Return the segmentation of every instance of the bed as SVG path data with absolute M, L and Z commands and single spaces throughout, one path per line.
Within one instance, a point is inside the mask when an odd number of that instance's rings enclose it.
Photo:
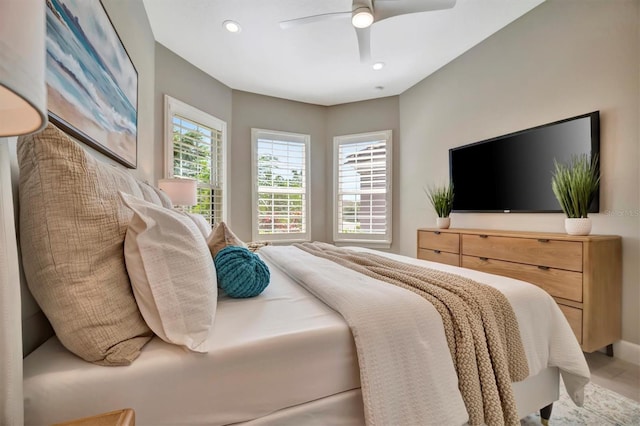
M 265 247 L 258 252 L 271 271 L 271 283 L 261 295 L 251 299 L 219 298 L 213 331 L 213 347 L 206 353 L 194 353 L 155 337 L 143 347 L 138 358 L 127 367 L 107 367 L 87 362 L 70 352 L 52 332 L 38 305 L 30 295 L 25 280 L 21 280 L 24 361 L 21 396 L 25 424 L 48 424 L 128 407 L 135 408 L 137 425 L 175 424 L 322 425 L 345 425 L 374 424 L 367 415 L 367 397 L 363 405 L 362 372 L 352 329 L 343 316 L 320 299 L 300 275 L 278 259 L 284 257 L 300 257 L 298 263 L 308 268 L 303 274 L 326 275 L 329 260 L 316 258 L 294 247 Z M 512 386 L 519 417 L 533 413 L 558 399 L 559 379 L 561 373 L 571 395 L 578 404 L 590 373 L 573 334 L 552 298 L 537 287 L 513 279 L 384 253 L 389 258 L 461 275 L 492 286 L 503 292 L 512 305 L 519 324 L 530 376 Z M 350 282 L 355 272 L 344 269 L 339 278 L 329 278 L 334 282 Z M 465 418 L 466 413 L 452 404 L 441 411 L 453 411 L 456 419 Z M 446 342 L 432 345 L 447 355 Z M 420 424 L 434 424 L 435 417 L 428 417 Z M 444 376 L 448 387 L 457 380 Z M 434 401 L 424 397 L 422 404 L 428 406 Z M 435 392 L 431 385 L 424 395 Z M 354 252 L 368 251 L 353 247 Z

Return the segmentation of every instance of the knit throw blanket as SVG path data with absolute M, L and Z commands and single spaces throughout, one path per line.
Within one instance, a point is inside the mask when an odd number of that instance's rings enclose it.
M 505 296 L 494 288 L 457 275 L 393 260 L 379 255 L 342 249 L 323 243 L 295 244 L 299 249 L 334 262 L 368 276 L 411 291 L 421 296 L 431 303 L 442 317 L 447 341 L 459 380 L 459 388 L 469 416 L 469 425 L 520 425 L 511 385 L 511 382 L 524 380 L 528 376 L 529 370 L 515 315 L 511 306 Z

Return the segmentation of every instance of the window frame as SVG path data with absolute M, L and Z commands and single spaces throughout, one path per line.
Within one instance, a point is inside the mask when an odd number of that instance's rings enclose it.
M 252 188 L 252 237 L 254 241 L 283 243 L 306 242 L 311 240 L 311 182 L 310 177 L 311 173 L 310 150 L 310 135 L 298 133 L 256 128 L 251 128 Z M 261 137 L 287 142 L 299 143 L 304 144 L 304 155 L 303 192 L 305 199 L 303 210 L 305 228 L 305 232 L 301 233 L 288 233 L 263 235 L 259 234 L 259 229 L 258 218 L 259 214 L 258 205 L 259 188 L 258 175 L 258 139 Z
M 392 130 L 370 132 L 335 136 L 333 139 L 333 207 L 333 242 L 337 245 L 344 245 L 349 244 L 375 248 L 390 248 L 392 243 L 392 230 L 393 226 L 392 215 L 392 208 L 393 198 L 392 189 L 393 139 L 393 134 Z M 385 234 L 349 233 L 339 232 L 339 178 L 340 169 L 339 158 L 339 149 L 341 145 L 345 145 L 366 142 L 380 141 L 385 140 L 385 163 L 386 183 L 385 188 L 386 218 L 387 227 Z
M 174 161 L 173 152 L 173 117 L 176 115 L 193 122 L 206 126 L 221 132 L 222 172 L 221 174 L 222 182 L 221 188 L 222 192 L 222 208 L 221 221 L 227 221 L 228 217 L 229 196 L 228 191 L 228 180 L 227 143 L 228 139 L 226 122 L 210 114 L 177 99 L 165 94 L 164 99 L 164 178 L 173 178 Z M 212 164 L 215 163 L 212 152 Z M 211 173 L 212 178 L 215 175 Z

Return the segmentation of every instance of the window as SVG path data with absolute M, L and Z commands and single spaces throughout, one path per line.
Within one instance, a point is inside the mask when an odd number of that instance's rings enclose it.
M 253 239 L 257 241 L 308 241 L 310 237 L 309 195 L 309 152 L 310 136 L 306 135 L 258 129 L 252 129 L 253 185 Z
M 225 220 L 226 216 L 226 166 L 225 162 L 226 150 L 226 123 L 206 113 L 188 105 L 178 100 L 165 95 L 165 176 L 169 178 L 174 177 L 192 178 L 197 181 L 198 194 L 196 206 L 185 208 L 190 212 L 200 214 L 212 224 Z
M 334 243 L 344 242 L 362 244 L 380 247 L 391 247 L 391 216 L 392 196 L 391 191 L 392 131 L 378 132 L 334 137 Z

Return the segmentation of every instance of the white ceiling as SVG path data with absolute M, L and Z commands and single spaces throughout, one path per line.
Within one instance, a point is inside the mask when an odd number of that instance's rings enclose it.
M 154 35 L 157 41 L 221 82 L 234 89 L 326 106 L 400 94 L 415 84 L 544 1 L 540 0 L 458 0 L 453 9 L 398 16 L 373 24 L 371 32 L 372 63 L 360 63 L 356 34 L 349 20 L 331 20 L 283 30 L 277 25 L 280 21 L 318 14 L 351 11 L 351 0 L 143 0 Z M 243 30 L 235 34 L 227 32 L 221 24 L 228 19 L 239 22 Z M 380 60 L 387 65 L 380 71 L 373 71 L 371 64 Z

